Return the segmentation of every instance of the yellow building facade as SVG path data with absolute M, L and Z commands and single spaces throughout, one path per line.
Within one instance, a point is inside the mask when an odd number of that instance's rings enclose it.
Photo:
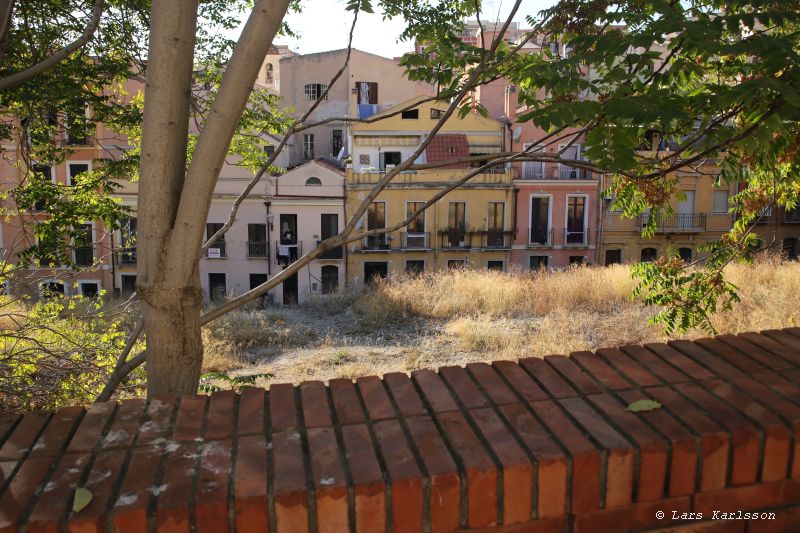
M 453 190 L 404 227 L 386 234 L 370 236 L 348 246 L 347 262 L 348 282 L 357 286 L 374 278 L 405 272 L 418 272 L 451 268 L 484 268 L 505 269 L 509 265 L 515 205 L 512 169 L 500 167 L 475 175 L 465 184 Z M 384 112 L 388 115 L 406 107 L 410 110 L 376 122 L 352 127 L 352 161 L 345 178 L 345 218 L 353 213 L 385 173 L 414 153 L 446 108 L 444 103 L 423 102 L 414 108 L 415 99 Z M 357 223 L 357 232 L 391 227 L 409 218 L 429 200 L 472 170 L 468 163 L 399 173 L 370 205 L 366 213 Z M 416 163 L 437 163 L 469 156 L 489 155 L 503 150 L 503 126 L 497 121 L 470 114 L 462 119 L 451 117 L 428 145 Z
M 682 192 L 683 199 L 673 194 L 670 204 L 674 211 L 673 215 L 663 215 L 659 218 L 655 234 L 649 238 L 642 237 L 641 233 L 649 215 L 643 214 L 631 220 L 612 208 L 613 198 L 604 198 L 599 230 L 601 237 L 597 264 L 604 265 L 654 260 L 665 255 L 669 247 L 674 247 L 685 261 L 694 260 L 704 255 L 699 249 L 704 244 L 717 240 L 733 226 L 733 216 L 728 214 L 729 200 L 737 191 L 735 184 L 723 184 L 719 187 L 714 186 L 715 174 L 712 169 L 704 169 L 704 173 L 678 173 L 678 187 Z

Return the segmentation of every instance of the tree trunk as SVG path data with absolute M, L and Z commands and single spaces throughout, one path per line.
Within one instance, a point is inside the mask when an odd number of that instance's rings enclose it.
M 200 286 L 198 268 L 186 283 L 171 287 L 162 282 L 157 282 L 142 296 L 143 304 L 144 327 L 147 337 L 147 356 L 146 363 L 148 396 L 165 393 L 192 394 L 196 393 L 203 359 L 203 349 L 200 328 L 200 318 L 202 307 L 202 292 Z

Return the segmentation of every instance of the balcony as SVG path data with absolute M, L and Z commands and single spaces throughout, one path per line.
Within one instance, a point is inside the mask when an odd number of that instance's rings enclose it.
M 537 228 L 535 227 L 530 229 L 529 242 L 528 247 L 551 247 L 553 244 L 553 228 Z
M 656 232 L 663 233 L 685 233 L 702 232 L 706 230 L 707 215 L 704 213 L 695 213 L 691 214 L 678 214 L 670 216 L 659 216 L 657 223 Z M 638 217 L 639 227 L 640 229 L 644 227 L 648 220 L 649 214 L 643 214 Z
M 577 168 L 573 168 L 561 165 L 559 165 L 558 171 L 559 179 L 591 179 L 591 173 L 586 171 L 585 169 Z
M 440 234 L 442 238 L 442 243 L 441 247 L 444 249 L 467 249 L 471 248 L 471 233 L 463 229 L 453 228 L 448 228 L 441 231 Z
M 116 253 L 116 262 L 121 266 L 127 266 L 136 265 L 137 261 L 137 247 L 126 247 L 119 249 Z
M 343 257 L 343 246 L 338 247 L 334 248 L 325 252 L 317 258 L 319 260 L 341 260 Z M 318 240 L 317 245 L 321 244 L 322 240 Z
M 563 243 L 565 247 L 579 247 L 588 246 L 588 232 L 585 230 L 574 231 L 568 230 L 564 230 L 564 239 Z
M 524 180 L 565 180 L 576 179 L 581 180 L 598 179 L 600 175 L 594 175 L 591 171 L 580 168 L 572 168 L 565 165 L 552 163 L 543 164 L 530 162 L 523 164 L 521 169 L 520 178 Z
M 426 232 L 411 232 L 407 233 L 401 233 L 401 249 L 406 250 L 425 250 L 430 249 L 430 233 Z
M 389 251 L 390 247 L 388 235 L 384 234 L 372 235 L 365 237 L 362 241 L 362 245 L 361 247 L 362 251 Z
M 494 230 L 487 230 L 483 232 L 482 239 L 482 248 L 487 249 L 511 249 L 511 240 L 512 236 L 510 231 Z
M 247 258 L 268 258 L 268 246 L 267 241 L 247 241 Z
M 796 209 L 793 211 L 786 211 L 784 214 L 784 223 L 800 223 L 800 209 Z
M 280 242 L 276 242 L 276 260 L 278 265 L 288 266 L 290 264 L 296 261 L 302 254 L 302 242 L 290 244 L 281 244 Z
M 205 257 L 211 259 L 219 259 L 226 258 L 226 242 L 221 239 L 214 242 L 206 251 Z

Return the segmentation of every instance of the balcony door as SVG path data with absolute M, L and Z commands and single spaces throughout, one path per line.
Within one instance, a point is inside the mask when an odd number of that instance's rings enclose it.
M 488 207 L 487 234 L 487 247 L 502 247 L 504 243 L 503 235 L 504 229 L 504 222 L 505 202 L 489 202 Z
M 566 240 L 567 244 L 585 244 L 585 236 L 586 196 L 568 196 L 567 201 Z
M 548 239 L 550 226 L 550 198 L 545 196 L 535 196 L 531 198 L 530 244 L 536 244 L 543 245 L 548 243 Z
M 464 247 L 466 242 L 466 213 L 465 215 L 466 206 L 466 202 L 450 202 L 448 216 L 448 241 L 449 247 L 455 247 L 457 248 Z
M 679 202 L 677 206 L 677 227 L 681 229 L 689 229 L 694 227 L 697 225 L 694 217 L 695 209 L 695 191 L 683 191 L 685 199 Z
M 372 202 L 368 208 L 366 220 L 367 224 L 367 230 L 374 230 L 386 228 L 386 206 L 385 202 Z M 383 248 L 388 241 L 385 233 L 381 234 L 367 236 L 367 245 L 371 248 Z

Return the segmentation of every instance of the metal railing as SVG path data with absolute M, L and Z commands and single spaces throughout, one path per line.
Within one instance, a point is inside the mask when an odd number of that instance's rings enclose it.
M 586 179 L 587 173 L 584 169 L 578 168 L 574 168 L 562 165 L 559 164 L 559 179 Z
M 362 239 L 362 250 L 367 251 L 388 251 L 390 247 L 388 235 L 384 234 L 378 235 L 371 235 Z
M 565 247 L 577 247 L 584 246 L 588 245 L 588 232 L 585 230 L 573 231 L 566 229 L 564 231 L 564 239 L 563 243 Z
M 786 211 L 784 214 L 784 222 L 789 223 L 800 223 L 800 209 L 796 209 L 793 211 Z
M 226 258 L 226 242 L 223 240 L 216 240 L 206 251 L 205 258 Z M 218 250 L 218 254 L 214 252 L 211 250 Z
M 338 246 L 340 247 L 333 248 L 325 252 L 318 257 L 318 259 L 323 260 L 338 260 L 343 258 L 343 246 Z M 318 240 L 317 245 L 321 244 L 322 240 Z
M 553 228 L 537 228 L 535 227 L 530 229 L 529 238 L 529 247 L 547 247 L 553 245 Z
M 247 240 L 247 258 L 268 258 L 268 246 L 267 241 L 251 241 Z
M 471 248 L 471 233 L 462 229 L 454 229 L 448 228 L 440 232 L 442 239 L 442 248 L 449 249 L 466 249 Z
M 698 232 L 706 230 L 707 214 L 703 213 L 692 213 L 690 214 L 677 214 L 670 216 L 659 216 L 657 222 L 656 231 L 665 233 Z M 650 214 L 644 214 L 639 216 L 639 227 L 642 228 L 646 225 L 649 219 Z
M 117 251 L 117 263 L 122 266 L 131 265 L 135 265 L 137 262 L 137 249 L 134 245 L 134 247 L 128 247 L 122 248 Z
M 511 248 L 511 232 L 500 230 L 487 230 L 483 232 L 482 241 L 482 247 L 486 249 L 507 249 Z
M 281 244 L 280 242 L 276 242 L 276 260 L 279 265 L 287 265 L 296 261 L 302 254 L 302 241 L 292 244 Z
M 426 232 L 409 232 L 407 233 L 401 233 L 401 248 L 406 250 L 413 249 L 430 249 L 430 233 Z

